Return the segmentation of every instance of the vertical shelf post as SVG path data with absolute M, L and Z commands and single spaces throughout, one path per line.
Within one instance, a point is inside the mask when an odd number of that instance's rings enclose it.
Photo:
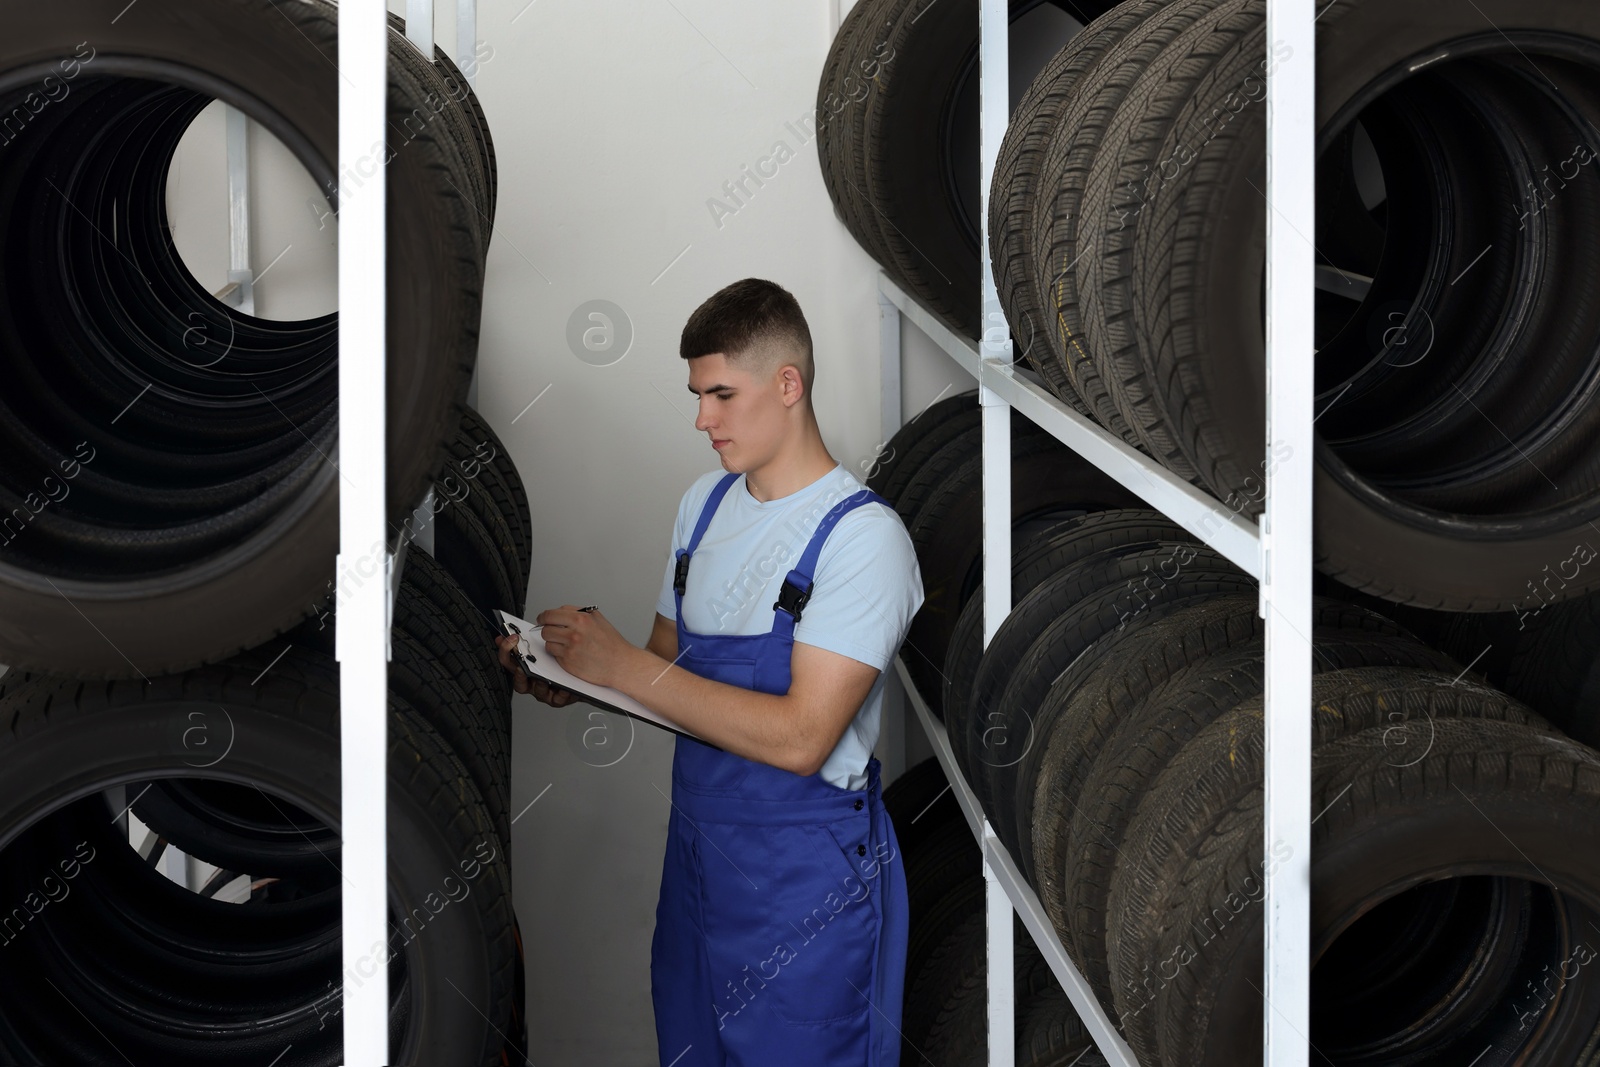
M 435 52 L 435 42 L 434 9 L 433 0 L 406 0 L 406 37 L 426 57 L 432 62 Z
M 1015 1067 L 1015 1015 L 1013 905 L 1000 882 L 991 855 L 1004 849 L 986 817 L 982 820 L 980 842 L 987 928 L 987 969 L 988 1067 Z
M 983 643 L 985 649 L 1011 608 L 1011 488 L 1010 405 L 986 385 L 984 372 L 1011 361 L 1011 337 L 998 295 L 988 250 L 989 244 L 989 208 L 992 176 L 1009 119 L 1008 0 L 982 0 L 980 14 L 980 155 L 979 159 L 982 275 L 980 299 L 981 318 L 979 391 L 982 410 L 982 466 L 984 610 Z
M 457 0 L 456 15 L 456 63 L 472 89 L 476 91 L 478 80 L 477 39 L 477 0 Z M 477 411 L 479 403 L 479 367 L 475 364 L 469 380 L 467 405 Z
M 880 399 L 880 442 L 869 471 L 875 472 L 877 465 L 895 458 L 883 451 L 903 423 L 903 394 L 901 348 L 901 317 L 898 309 L 879 288 L 877 295 L 879 315 Z M 889 668 L 886 673 L 880 718 L 879 756 L 883 781 L 891 782 L 908 768 L 910 734 L 913 727 L 912 714 L 899 684 L 897 672 Z
M 476 89 L 478 72 L 477 67 L 476 47 L 477 7 L 476 0 L 457 0 L 456 15 L 456 30 L 457 34 L 456 61 L 458 67 L 464 74 L 470 86 Z
M 877 293 L 879 313 L 880 367 L 880 408 L 881 442 L 886 444 L 903 425 L 903 390 L 901 356 L 901 316 L 897 307 L 880 288 Z
M 992 175 L 1009 119 L 1009 0 L 980 0 L 979 59 L 981 261 L 979 379 L 982 431 L 982 539 L 984 584 L 983 647 L 987 649 L 1000 624 L 1011 610 L 1011 404 L 987 386 L 986 375 L 1010 362 L 1011 343 L 1008 325 L 999 301 L 988 250 Z M 986 907 L 988 977 L 988 1067 L 1013 1067 L 1015 1057 L 1012 906 L 989 860 L 990 843 L 999 844 L 986 818 L 982 825 L 983 871 Z
M 250 248 L 248 120 L 244 112 L 225 104 L 225 138 L 228 178 L 230 268 L 227 277 L 229 283 L 227 302 L 246 315 L 254 316 L 253 274 L 250 263 Z
M 339 188 L 339 385 L 340 549 L 335 572 L 342 577 L 347 568 L 370 574 L 375 563 L 390 568 L 386 534 L 385 427 L 386 173 L 365 154 L 386 138 L 388 33 L 384 0 L 344 0 L 338 6 L 338 65 L 342 73 L 339 101 L 339 174 L 375 172 L 359 190 Z M 336 650 L 340 668 L 343 1061 L 347 1067 L 382 1067 L 389 1062 L 386 815 L 388 598 L 386 582 L 347 582 L 336 628 Z
M 1314 431 L 1313 419 L 1315 156 L 1315 48 L 1313 0 L 1267 0 L 1267 198 L 1266 431 L 1266 500 L 1261 525 L 1262 558 L 1261 609 L 1265 624 L 1265 758 L 1264 829 L 1265 913 L 1263 1035 L 1266 1067 L 1304 1067 L 1308 1063 L 1311 821 L 1311 672 Z

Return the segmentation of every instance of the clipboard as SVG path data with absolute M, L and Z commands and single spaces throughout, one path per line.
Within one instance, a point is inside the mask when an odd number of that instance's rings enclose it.
M 518 638 L 516 654 L 522 669 L 530 678 L 536 676 L 572 692 L 577 699 L 605 710 L 629 716 L 673 733 L 696 740 L 702 740 L 691 732 L 669 722 L 637 701 L 614 688 L 596 685 L 575 677 L 561 667 L 547 650 L 539 625 L 497 609 L 495 615 L 502 632 Z

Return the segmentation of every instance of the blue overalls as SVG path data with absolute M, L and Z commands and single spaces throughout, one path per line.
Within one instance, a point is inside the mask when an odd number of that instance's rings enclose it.
M 866 790 L 844 790 L 816 774 L 804 776 L 738 756 L 680 734 L 676 737 L 667 847 L 652 946 L 651 979 L 661 1067 L 898 1067 L 908 918 L 904 862 L 889 818 L 880 801 L 879 760 L 870 758 Z M 682 604 L 689 560 L 737 473 L 719 480 L 703 509 L 687 549 L 679 549 L 675 581 L 679 666 L 703 677 L 778 696 L 789 692 L 794 626 L 807 599 L 822 543 L 847 511 L 882 497 L 865 489 L 842 501 L 825 516 L 781 588 L 770 633 L 751 635 L 701 634 L 685 628 Z

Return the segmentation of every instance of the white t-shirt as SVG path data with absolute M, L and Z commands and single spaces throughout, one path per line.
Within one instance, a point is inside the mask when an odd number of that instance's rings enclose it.
M 840 463 L 826 475 L 793 494 L 763 502 L 751 496 L 743 473 L 727 490 L 691 558 L 683 603 L 684 624 L 690 631 L 709 634 L 751 635 L 771 632 L 775 619 L 774 604 L 785 576 L 798 562 L 818 525 L 832 507 L 865 487 Z M 823 542 L 814 571 L 812 593 L 793 632 L 795 641 L 830 650 L 886 671 L 925 598 L 913 543 L 895 510 L 871 501 L 843 515 Z M 867 785 L 866 765 L 878 738 L 885 676 L 880 672 L 865 701 L 820 770 L 821 778 L 844 789 L 863 789 Z M 676 614 L 673 584 L 678 549 L 687 547 L 702 509 L 716 483 L 728 473 L 720 468 L 698 477 L 681 500 L 657 610 L 671 620 Z

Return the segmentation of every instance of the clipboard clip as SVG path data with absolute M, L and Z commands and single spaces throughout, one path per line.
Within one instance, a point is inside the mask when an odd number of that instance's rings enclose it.
M 531 678 L 533 674 L 533 664 L 537 661 L 537 657 L 530 651 L 525 650 L 522 641 L 522 629 L 502 612 L 497 611 L 503 633 L 519 638 L 519 644 L 515 650 L 515 654 L 521 665 L 524 672 Z

